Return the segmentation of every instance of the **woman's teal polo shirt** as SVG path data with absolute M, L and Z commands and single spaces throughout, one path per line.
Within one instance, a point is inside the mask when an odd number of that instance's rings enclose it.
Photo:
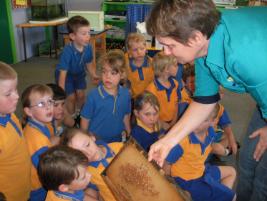
M 252 96 L 260 107 L 264 117 L 267 118 L 267 7 L 246 7 L 237 9 L 223 11 L 220 22 L 210 39 L 207 56 L 195 60 L 196 75 L 196 82 L 195 101 L 203 103 L 212 103 L 219 100 L 218 90 L 219 84 L 232 91 L 239 93 L 247 92 Z

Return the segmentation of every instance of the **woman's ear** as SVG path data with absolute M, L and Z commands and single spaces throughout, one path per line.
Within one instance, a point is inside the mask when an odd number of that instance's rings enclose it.
M 191 35 L 189 39 L 188 40 L 187 44 L 192 47 L 193 46 L 202 46 L 204 41 L 208 40 L 206 39 L 208 38 L 199 31 L 194 31 Z
M 23 110 L 25 114 L 29 117 L 32 117 L 32 112 L 30 108 L 28 107 L 24 107 Z

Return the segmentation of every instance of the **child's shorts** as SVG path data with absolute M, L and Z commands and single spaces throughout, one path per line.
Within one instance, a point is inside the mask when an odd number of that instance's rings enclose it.
M 235 195 L 235 193 L 230 189 L 224 185 L 220 183 L 220 180 L 221 176 L 219 168 L 216 166 L 207 165 L 206 167 L 204 175 L 200 178 L 192 180 L 187 181 L 177 177 L 174 178 L 176 182 L 177 182 L 179 186 L 190 193 L 193 200 L 196 201 L 232 201 Z
M 84 74 L 71 74 L 70 76 L 68 73 L 66 78 L 65 85 L 65 91 L 67 96 L 68 96 L 72 94 L 77 90 L 82 90 L 86 89 L 86 75 Z M 56 82 L 58 83 L 59 72 L 58 74 L 56 71 Z

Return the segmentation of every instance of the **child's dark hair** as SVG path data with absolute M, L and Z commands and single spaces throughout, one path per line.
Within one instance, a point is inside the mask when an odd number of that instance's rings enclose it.
M 125 58 L 124 53 L 122 50 L 117 49 L 113 49 L 107 52 L 107 53 L 100 57 L 99 62 L 99 66 L 101 67 L 101 71 L 103 69 L 103 65 L 106 64 L 108 64 L 111 68 L 114 71 L 118 73 L 120 72 L 121 73 L 125 72 L 126 66 Z
M 209 39 L 216 27 L 219 21 L 220 17 L 220 12 L 216 9 L 215 5 L 212 0 L 158 0 L 154 5 L 146 22 L 146 27 L 148 34 L 153 36 L 170 37 L 179 42 L 186 45 L 189 38 L 193 37 L 194 31 L 198 30 Z
M 50 83 L 46 85 L 48 86 L 52 89 L 53 93 L 53 100 L 57 101 L 58 100 L 65 100 L 66 98 L 66 94 L 64 90 L 58 85 L 53 83 Z
M 185 83 L 187 79 L 187 78 L 191 76 L 195 76 L 195 69 L 194 65 L 189 64 L 185 64 L 185 66 L 183 72 L 182 78 Z
M 93 136 L 89 134 L 80 129 L 74 128 L 67 128 L 69 129 L 65 129 L 61 136 L 60 142 L 59 144 L 68 146 L 70 141 L 71 141 L 74 136 L 79 133 L 83 134 L 87 136 Z
M 70 18 L 67 22 L 67 29 L 69 34 L 72 33 L 78 32 L 77 31 L 80 27 L 89 26 L 90 26 L 90 24 L 88 20 L 81 16 L 77 15 L 78 16 L 74 16 Z
M 145 91 L 145 92 L 137 96 L 134 101 L 134 110 L 141 111 L 145 103 L 149 103 L 156 111 L 159 111 L 160 107 L 159 101 L 158 101 L 157 97 L 153 94 L 149 92 Z
M 6 201 L 6 197 L 1 191 L 0 194 L 0 201 Z
M 79 177 L 78 166 L 81 165 L 87 167 L 88 163 L 88 159 L 81 151 L 71 148 L 67 146 L 58 145 L 48 149 L 46 152 L 41 155 L 38 167 L 38 174 L 40 181 L 45 189 L 49 190 L 53 190 L 57 191 L 59 186 L 62 184 L 70 184 L 74 179 Z

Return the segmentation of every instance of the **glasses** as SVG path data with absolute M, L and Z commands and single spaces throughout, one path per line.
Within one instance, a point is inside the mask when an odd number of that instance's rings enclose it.
M 43 101 L 40 102 L 34 105 L 29 106 L 31 107 L 35 107 L 42 108 L 49 107 L 53 105 L 54 105 L 55 101 L 51 99 L 50 98 L 47 102 Z

